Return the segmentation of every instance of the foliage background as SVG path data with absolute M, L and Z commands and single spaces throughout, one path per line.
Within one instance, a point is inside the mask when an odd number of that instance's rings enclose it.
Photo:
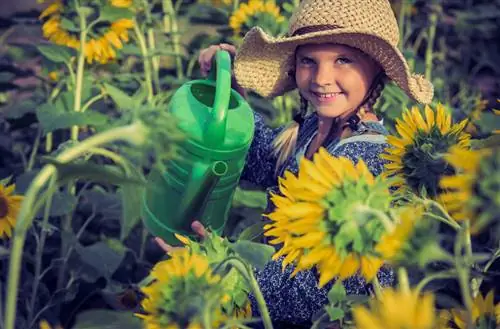
M 32 295 L 37 255 L 42 254 L 44 276 L 39 282 L 36 301 L 32 303 L 19 303 L 19 326 L 23 328 L 36 327 L 37 320 L 45 318 L 69 328 L 77 321 L 82 329 L 96 317 L 103 318 L 94 312 L 137 310 L 138 303 L 137 285 L 146 275 L 153 264 L 163 257 L 163 253 L 145 232 L 136 215 L 130 213 L 124 202 L 133 202 L 133 193 L 110 184 L 100 184 L 90 181 L 78 181 L 76 195 L 62 188 L 54 194 L 48 226 L 42 227 L 42 213 L 37 218 L 26 243 L 19 301 L 30 300 Z M 490 113 L 500 95 L 500 1 L 468 0 L 418 1 L 392 1 L 403 31 L 401 47 L 415 69 L 431 78 L 436 88 L 436 99 L 447 104 L 457 121 L 465 117 L 475 117 L 478 111 Z M 60 69 L 39 52 L 37 46 L 46 42 L 41 35 L 41 23 L 38 17 L 44 6 L 31 1 L 20 2 L 2 1 L 0 11 L 3 15 L 0 23 L 0 179 L 12 176 L 18 192 L 23 193 L 43 163 L 43 155 L 55 155 L 69 145 L 69 129 L 54 128 L 50 148 L 40 109 L 56 82 L 51 80 L 49 73 Z M 195 60 L 200 49 L 219 42 L 240 43 L 242 34 L 234 35 L 228 21 L 234 4 L 207 0 L 203 2 L 187 1 L 175 2 L 181 49 L 174 50 L 169 42 L 173 35 L 170 31 L 158 31 L 159 84 L 167 102 L 169 94 L 184 82 L 201 76 Z M 100 83 L 115 83 L 129 94 L 140 93 L 140 86 L 128 78 L 127 74 L 141 71 L 142 62 L 136 45 L 131 42 L 120 53 L 120 63 L 111 63 L 95 72 Z M 261 194 L 247 194 L 253 187 L 242 181 L 243 188 L 236 197 L 226 233 L 234 236 L 250 224 L 258 222 L 266 201 Z M 266 116 L 271 127 L 287 123 L 297 108 L 297 95 L 291 94 L 270 101 L 251 95 L 252 107 Z M 390 131 L 402 109 L 413 105 L 403 93 L 389 84 L 376 107 Z M 81 140 L 99 130 L 96 121 L 103 119 L 107 124 L 122 117 L 111 98 L 106 96 L 91 107 L 96 114 L 91 125 L 82 125 L 79 135 Z M 5 297 L 8 258 L 6 241 L 0 250 L 0 292 Z M 487 134 L 490 116 L 485 116 L 467 129 L 476 136 Z M 284 33 L 286 25 L 274 26 L 274 22 L 261 17 L 255 19 L 277 34 Z M 283 15 L 287 18 L 295 2 L 277 1 Z M 158 1 L 150 8 L 155 20 L 162 19 L 162 10 Z M 93 164 L 110 165 L 110 161 L 102 157 L 93 157 Z M 38 246 L 42 231 L 48 234 L 42 251 Z M 61 243 L 73 250 L 61 258 Z M 87 84 L 89 96 L 97 94 L 98 88 Z M 62 286 L 55 283 L 60 277 L 61 267 L 64 272 Z M 105 313 L 111 323 L 121 320 Z M 133 325 L 128 319 L 121 326 Z

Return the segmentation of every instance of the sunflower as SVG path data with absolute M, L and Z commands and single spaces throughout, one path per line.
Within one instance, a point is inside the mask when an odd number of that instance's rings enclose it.
M 134 21 L 125 17 L 109 23 L 100 23 L 95 26 L 98 31 L 92 31 L 92 35 L 97 35 L 86 40 L 83 50 L 88 63 L 99 62 L 103 64 L 115 59 L 117 55 L 115 50 L 122 49 L 123 43 L 129 41 L 128 31 L 134 26 Z M 63 28 L 62 21 L 63 17 L 70 10 L 67 10 L 62 0 L 54 0 L 41 14 L 39 19 L 47 19 L 42 27 L 44 37 L 56 44 L 65 46 L 79 50 L 80 48 L 80 42 L 78 35 Z M 132 0 L 109 0 L 110 5 L 119 8 L 129 8 L 133 2 Z
M 224 285 L 228 299 L 227 303 L 223 304 L 222 308 L 225 314 L 232 317 L 242 319 L 251 317 L 251 305 L 247 295 L 250 293 L 250 287 L 245 279 L 237 270 L 233 268 L 221 279 L 221 284 Z M 179 234 L 175 234 L 176 238 L 181 242 L 189 249 L 193 252 L 204 256 L 212 267 L 217 265 L 221 262 L 229 257 L 234 256 L 234 252 L 231 248 L 228 240 L 222 238 L 214 232 L 209 232 L 202 242 L 197 242 Z
M 149 276 L 153 279 L 151 284 L 141 289 L 146 297 L 141 304 L 146 314 L 136 314 L 145 321 L 145 329 L 161 329 L 165 328 L 174 329 L 193 329 L 202 328 L 203 316 L 208 307 L 212 318 L 212 326 L 217 329 L 225 319 L 220 306 L 228 300 L 223 287 L 220 283 L 220 277 L 213 274 L 206 258 L 201 255 L 191 252 L 184 247 L 171 253 L 171 258 L 156 264 Z
M 261 26 L 265 30 L 271 33 L 278 33 L 281 29 L 279 24 L 284 23 L 285 17 L 280 14 L 280 9 L 273 1 L 251 0 L 247 3 L 242 3 L 229 19 L 229 25 L 233 30 L 235 35 L 240 35 L 244 27 L 248 28 L 257 25 Z
M 494 302 L 494 292 L 490 291 L 485 298 L 479 293 L 474 299 L 472 307 L 472 316 L 473 328 L 482 329 L 495 329 L 500 327 L 500 302 L 495 307 Z M 459 309 L 450 310 L 451 312 L 454 324 L 460 329 L 467 329 L 467 314 L 465 310 Z
M 391 288 L 387 288 L 382 291 L 380 299 L 370 299 L 368 307 L 358 305 L 353 308 L 353 315 L 355 324 L 357 329 L 404 329 L 408 328 L 415 329 L 433 329 L 444 328 L 446 318 L 437 313 L 435 308 L 434 295 L 427 293 L 420 296 L 418 292 L 402 288 L 395 289 Z
M 500 194 L 500 152 L 496 149 L 465 150 L 458 147 L 453 147 L 445 157 L 448 162 L 459 172 L 456 175 L 442 178 L 440 185 L 444 191 L 440 198 L 447 209 L 455 220 L 462 220 L 471 219 L 473 229 L 475 232 L 491 222 L 500 223 L 500 201 L 498 197 Z
M 13 195 L 12 194 L 15 189 L 15 185 L 5 186 L 0 183 L 0 238 L 10 238 L 12 235 L 12 230 L 15 226 L 16 221 L 20 208 L 23 196 Z
M 266 215 L 272 222 L 264 227 L 266 236 L 273 237 L 270 244 L 282 244 L 281 248 L 273 256 L 273 260 L 285 256 L 282 263 L 284 268 L 293 262 L 297 265 L 292 275 L 316 265 L 320 274 L 319 284 L 320 288 L 337 276 L 344 279 L 353 275 L 360 270 L 362 276 L 368 280 L 372 280 L 384 261 L 375 255 L 374 248 L 386 228 L 382 219 L 388 210 L 391 200 L 388 183 L 380 177 L 375 178 L 361 159 L 355 166 L 348 158 L 330 156 L 325 149 L 321 148 L 311 161 L 304 158 L 300 161 L 298 177 L 287 171 L 279 181 L 279 188 L 282 195 L 272 194 L 271 199 L 276 207 L 274 211 Z
M 452 146 L 456 145 L 464 150 L 470 147 L 470 135 L 464 132 L 467 120 L 452 125 L 451 115 L 447 113 L 443 105 L 439 104 L 435 111 L 429 106 L 425 106 L 425 120 L 417 107 L 404 111 L 402 119 L 396 119 L 396 129 L 399 136 L 388 136 L 388 141 L 390 145 L 380 157 L 388 161 L 385 166 L 384 176 L 394 177 L 393 185 L 399 192 L 411 191 L 419 195 L 435 198 L 439 193 L 439 182 L 442 177 L 454 174 L 453 168 L 446 162 L 444 156 Z
M 413 205 L 394 209 L 396 217 L 394 229 L 386 232 L 381 238 L 375 249 L 382 259 L 394 265 L 409 267 L 415 265 L 423 267 L 429 262 L 437 260 L 441 257 L 443 252 L 438 242 L 438 222 L 426 217 L 423 206 L 417 205 Z

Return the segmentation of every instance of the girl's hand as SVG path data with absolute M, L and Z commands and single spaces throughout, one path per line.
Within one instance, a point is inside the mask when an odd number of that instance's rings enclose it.
M 198 62 L 200 67 L 201 74 L 206 77 L 211 69 L 212 63 L 213 58 L 218 50 L 223 50 L 228 51 L 232 58 L 236 55 L 236 46 L 224 43 L 222 43 L 218 45 L 213 45 L 200 51 L 200 54 L 198 58 Z M 246 94 L 244 89 L 239 85 L 232 74 L 231 85 L 232 89 L 236 90 L 239 94 L 246 98 Z
M 201 222 L 197 221 L 193 221 L 191 225 L 192 230 L 200 237 L 203 239 L 207 236 L 207 232 L 205 228 Z M 158 237 L 155 237 L 155 242 L 168 254 L 176 250 L 184 248 L 182 247 L 175 247 L 168 244 L 165 241 Z
M 232 58 L 236 55 L 236 47 L 232 45 L 224 43 L 217 45 L 213 45 L 207 48 L 201 50 L 199 55 L 198 60 L 200 66 L 200 70 L 203 76 L 207 76 L 211 68 L 213 58 L 218 50 L 223 50 L 228 51 Z

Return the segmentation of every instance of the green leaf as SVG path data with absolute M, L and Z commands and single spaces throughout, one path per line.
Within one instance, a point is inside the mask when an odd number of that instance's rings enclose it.
M 88 282 L 94 282 L 101 277 L 109 280 L 118 268 L 124 258 L 125 253 L 114 250 L 103 241 L 100 241 L 96 243 L 85 247 L 76 242 L 75 247 L 75 256 L 69 260 L 71 268 L 79 273 L 82 278 Z
M 247 241 L 242 240 L 234 243 L 230 244 L 231 248 L 242 258 L 248 262 L 252 265 L 259 269 L 263 269 L 270 260 L 275 251 L 273 247 L 268 245 Z
M 344 287 L 344 286 L 340 280 L 338 280 L 332 287 L 328 293 L 328 299 L 331 304 L 335 304 L 340 302 L 346 299 L 346 291 Z
M 330 317 L 330 321 L 335 321 L 341 319 L 345 316 L 345 312 L 340 308 L 336 307 L 333 307 L 329 305 L 325 307 L 325 308 L 327 312 Z
M 53 158 L 43 157 L 43 160 L 56 166 L 58 173 L 58 181 L 61 183 L 65 183 L 78 178 L 83 178 L 89 180 L 109 183 L 117 185 L 126 184 L 142 184 L 145 182 L 139 178 L 126 175 L 121 168 L 113 165 L 99 165 L 91 163 L 62 163 Z
M 71 328 L 76 329 L 114 329 L 118 328 L 123 329 L 143 329 L 142 321 L 131 312 L 119 312 L 110 310 L 98 309 L 90 310 L 79 313 L 76 318 L 75 325 Z
M 243 230 L 238 237 L 239 240 L 245 240 L 254 241 L 256 242 L 263 234 L 264 230 L 263 228 L 265 224 L 262 220 L 258 222 L 253 224 Z
M 96 126 L 108 124 L 108 117 L 105 115 L 88 109 L 86 112 L 68 112 L 62 111 L 53 105 L 47 103 L 37 108 L 37 118 L 43 128 L 44 133 L 48 133 L 59 129 L 63 129 L 75 126 L 80 126 L 89 125 Z
M 104 83 L 104 87 L 106 91 L 115 103 L 117 106 L 119 110 L 128 109 L 130 109 L 132 105 L 134 102 L 133 98 L 120 89 L 112 85 Z
M 267 197 L 265 192 L 261 191 L 244 190 L 238 187 L 235 191 L 233 198 L 232 205 L 234 207 L 241 207 L 256 208 L 260 209 L 265 210 L 267 206 Z
M 141 86 L 133 96 L 132 98 L 133 102 L 134 109 L 136 109 L 140 107 L 146 100 L 148 96 L 148 92 L 147 88 L 143 85 L 141 85 Z
M 125 185 L 118 191 L 122 198 L 122 209 L 120 238 L 122 241 L 128 236 L 130 232 L 137 224 L 140 220 L 141 212 L 141 202 L 142 198 L 141 198 L 144 188 L 133 185 Z
M 58 192 L 60 191 L 54 193 L 52 197 L 52 201 L 50 207 L 49 216 L 53 217 L 62 216 L 69 214 L 75 209 L 77 202 L 77 198 L 73 195 L 66 192 Z M 43 205 L 40 210 L 36 213 L 35 218 L 39 219 L 43 218 L 45 209 L 45 205 Z
M 121 19 L 132 19 L 134 15 L 134 13 L 128 9 L 126 8 L 119 8 L 108 5 L 106 5 L 100 8 L 100 19 L 104 21 L 111 21 L 109 22 L 115 21 Z
M 68 19 L 64 17 L 62 17 L 61 22 L 61 27 L 64 29 L 68 31 L 75 32 L 79 32 L 80 30 L 73 21 Z
M 6 186 L 6 185 L 10 184 L 11 180 L 13 176 L 11 175 L 5 178 L 0 179 L 0 185 Z
M 57 45 L 51 44 L 49 45 L 42 45 L 36 46 L 40 53 L 48 59 L 56 63 L 62 63 L 69 62 L 71 57 L 74 56 L 74 51 L 68 47 Z

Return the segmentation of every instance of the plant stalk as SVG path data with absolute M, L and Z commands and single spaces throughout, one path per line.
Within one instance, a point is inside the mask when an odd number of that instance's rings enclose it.
M 28 228 L 31 226 L 33 218 L 32 210 L 40 191 L 51 177 L 55 174 L 57 170 L 55 166 L 47 163 L 33 180 L 26 193 L 19 212 L 16 223 L 12 240 L 12 247 L 10 255 L 5 317 L 4 329 L 14 329 L 16 313 L 20 271 L 22 260 L 22 253 Z M 141 145 L 147 140 L 147 129 L 140 121 L 127 126 L 118 127 L 93 136 L 85 140 L 60 154 L 56 159 L 61 162 L 68 162 L 73 160 L 86 153 L 88 149 L 119 140 L 127 141 L 135 145 Z
M 436 10 L 433 10 L 429 17 L 430 23 L 428 34 L 427 46 L 425 56 L 425 78 L 430 81 L 432 77 L 433 59 L 434 43 L 437 27 L 438 18 L 438 14 Z
M 180 56 L 180 38 L 179 34 L 178 27 L 175 10 L 171 0 L 162 0 L 162 7 L 164 15 L 163 20 L 164 34 L 170 34 L 172 38 L 173 50 L 175 54 L 176 68 L 177 78 L 182 79 L 184 78 L 182 58 Z
M 79 50 L 77 68 L 76 77 L 76 81 L 74 99 L 74 106 L 73 110 L 76 112 L 80 112 L 81 108 L 83 83 L 83 78 L 85 63 L 85 48 L 87 33 L 86 18 L 84 14 L 80 11 L 78 11 L 79 16 L 80 20 L 80 30 L 81 28 L 80 37 L 80 46 Z M 79 127 L 77 126 L 71 126 L 71 139 L 77 142 L 78 138 Z
M 265 329 L 273 329 L 272 323 L 266 303 L 254 275 L 253 275 L 252 271 L 243 261 L 236 257 L 230 257 L 218 264 L 218 265 L 214 270 L 215 273 L 217 270 L 223 268 L 223 266 L 227 264 L 235 268 L 247 281 L 250 285 L 252 291 L 257 302 L 264 326 Z
M 139 23 L 134 18 L 134 30 L 140 47 L 144 62 L 144 69 L 145 79 L 147 87 L 148 93 L 148 102 L 152 102 L 154 96 L 152 78 L 151 65 L 147 47 L 145 39 L 143 34 L 139 27 Z

